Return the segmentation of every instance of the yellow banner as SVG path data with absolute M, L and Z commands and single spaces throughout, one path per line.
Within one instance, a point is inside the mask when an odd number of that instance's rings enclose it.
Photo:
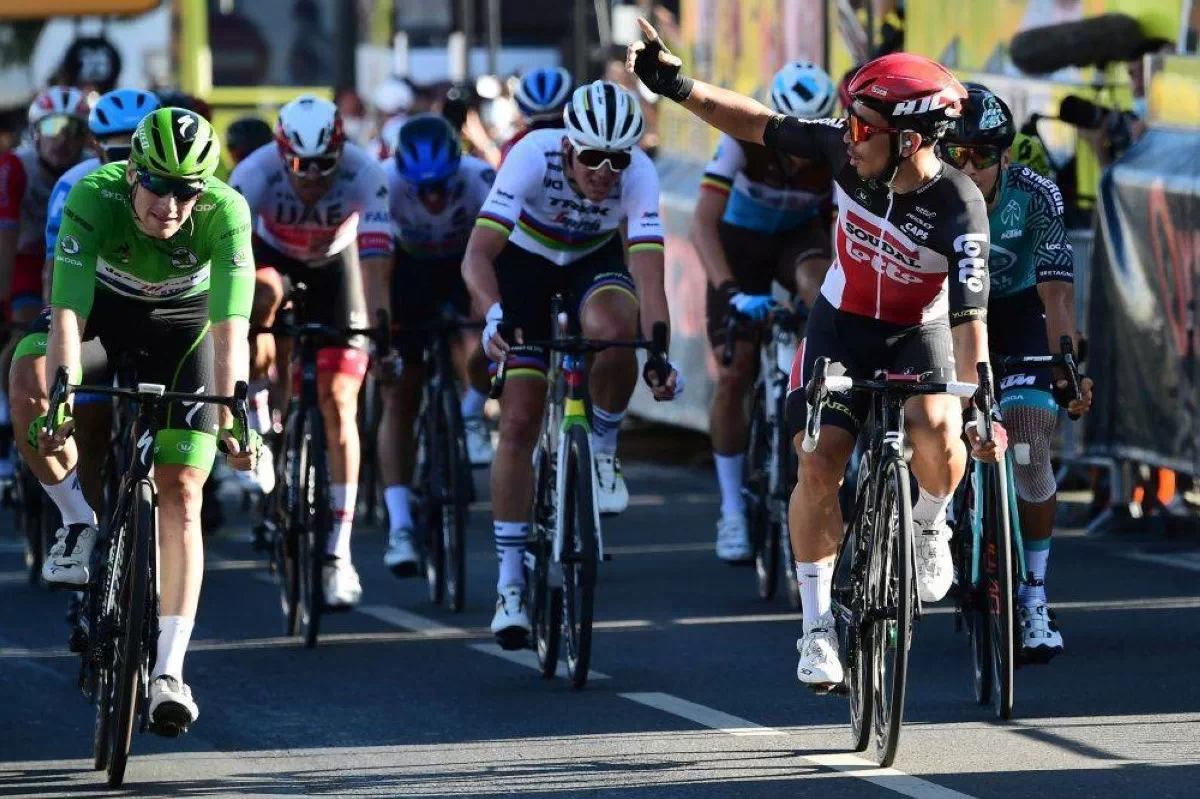
M 1147 94 L 1150 123 L 1177 127 L 1200 128 L 1200 57 L 1194 56 L 1166 55 L 1155 58 Z

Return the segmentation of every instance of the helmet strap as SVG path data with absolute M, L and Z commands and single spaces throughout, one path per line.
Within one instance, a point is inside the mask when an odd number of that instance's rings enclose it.
M 903 160 L 901 156 L 901 142 L 902 132 L 888 133 L 890 151 L 888 161 L 884 169 L 878 180 L 892 189 L 892 183 L 896 176 Z

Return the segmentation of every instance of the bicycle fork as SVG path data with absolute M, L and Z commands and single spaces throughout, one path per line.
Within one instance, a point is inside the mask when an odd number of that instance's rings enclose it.
M 591 429 L 588 423 L 584 401 L 580 394 L 585 364 L 583 356 L 565 355 L 563 359 L 563 375 L 566 385 L 566 394 L 556 456 L 557 471 L 555 476 L 557 509 L 552 554 L 553 564 L 561 564 L 565 537 L 565 516 L 562 505 L 563 499 L 566 495 L 567 461 L 570 449 L 566 433 L 573 426 L 582 425 L 590 437 Z M 589 445 L 588 452 L 588 463 L 579 466 L 591 470 L 590 484 L 592 497 L 593 522 L 597 538 L 597 558 L 600 563 L 604 561 L 604 546 L 596 484 L 594 456 Z

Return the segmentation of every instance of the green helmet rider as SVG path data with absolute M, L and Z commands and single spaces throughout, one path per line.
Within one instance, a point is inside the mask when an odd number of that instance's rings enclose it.
M 211 124 L 195 112 L 175 107 L 167 107 L 148 114 L 138 125 L 133 135 L 130 159 L 138 170 L 168 178 L 191 182 L 206 181 L 214 174 L 220 163 L 220 141 Z

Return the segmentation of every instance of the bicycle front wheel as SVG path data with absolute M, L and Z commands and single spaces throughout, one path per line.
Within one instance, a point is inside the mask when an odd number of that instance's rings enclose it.
M 563 445 L 568 447 L 565 486 L 565 497 L 561 498 L 563 536 L 562 555 L 563 583 L 564 635 L 567 647 L 567 667 L 572 687 L 580 690 L 586 683 L 591 658 L 594 593 L 598 567 L 598 536 L 593 490 L 594 471 L 588 431 L 583 425 L 573 425 L 568 430 Z
M 874 726 L 877 760 L 882 768 L 891 766 L 895 759 L 903 718 L 909 652 L 915 603 L 915 578 L 909 473 L 907 465 L 897 458 L 886 463 L 869 571 L 869 584 L 873 600 L 868 609 L 874 619 L 869 639 L 872 645 L 875 671 L 874 700 Z
M 760 382 L 754 393 L 747 448 L 743 469 L 742 492 L 750 541 L 753 549 L 758 594 L 761 599 L 771 599 L 776 592 L 778 579 L 778 537 L 773 534 L 770 501 L 771 440 L 764 407 L 766 400 L 764 389 Z
M 864 617 L 863 607 L 870 604 L 870 589 L 866 577 L 871 555 L 872 525 L 875 521 L 872 503 L 870 451 L 863 453 L 858 469 L 855 496 L 864 506 L 861 512 L 853 512 L 847 517 L 852 520 L 835 562 L 834 577 L 836 583 L 834 608 L 840 651 L 845 654 L 845 681 L 849 700 L 852 750 L 859 752 L 865 751 L 870 744 L 874 727 L 875 653 L 870 620 Z
M 551 467 L 551 458 L 543 443 L 539 443 L 535 453 L 534 470 L 535 495 L 531 515 L 532 537 L 524 554 L 527 602 L 530 614 L 532 634 L 531 643 L 537 657 L 541 675 L 545 679 L 554 678 L 558 668 L 563 622 L 563 591 L 559 580 L 551 580 L 552 557 L 551 534 L 556 516 L 553 497 L 554 471 Z
M 298 507 L 289 507 L 280 515 L 277 510 L 272 553 L 280 594 L 280 607 L 283 624 L 283 634 L 289 637 L 297 635 L 299 629 L 302 579 L 298 540 L 301 536 L 296 521 L 299 517 Z M 299 439 L 294 422 L 290 426 L 277 476 L 277 489 L 274 497 L 268 500 L 273 503 L 290 503 L 298 501 L 299 487 L 303 484 L 300 471 Z
M 128 556 L 125 568 L 120 575 L 119 630 L 120 643 L 116 648 L 117 662 L 113 672 L 115 696 L 111 750 L 107 781 L 110 787 L 119 787 L 123 782 L 130 750 L 133 730 L 143 692 L 142 678 L 147 660 L 147 611 L 150 603 L 151 549 L 155 541 L 154 494 L 148 480 L 143 480 L 136 487 L 135 501 L 128 517 L 132 524 L 126 529 L 123 543 Z
M 441 530 L 445 577 L 445 593 L 448 606 L 455 613 L 462 612 L 465 602 L 466 576 L 465 578 L 467 507 L 469 503 L 472 468 L 467 456 L 464 430 L 460 402 L 451 382 L 447 382 L 441 394 L 443 429 L 441 437 L 444 453 L 441 459 L 443 464 L 445 501 L 441 511 Z
M 1008 482 L 1003 468 L 988 467 L 989 483 L 987 498 L 989 507 L 984 517 L 986 544 L 985 556 L 992 676 L 992 700 L 996 715 L 1003 719 L 1011 719 L 1015 694 L 1014 574 L 1011 519 L 1009 511 Z
M 300 508 L 299 551 L 302 582 L 300 624 L 306 648 L 313 648 L 317 645 L 322 615 L 325 609 L 323 586 L 323 570 L 327 542 L 331 525 L 329 473 L 324 426 L 319 410 L 310 407 L 304 416 L 301 443 L 301 469 L 302 481 L 298 492 Z

